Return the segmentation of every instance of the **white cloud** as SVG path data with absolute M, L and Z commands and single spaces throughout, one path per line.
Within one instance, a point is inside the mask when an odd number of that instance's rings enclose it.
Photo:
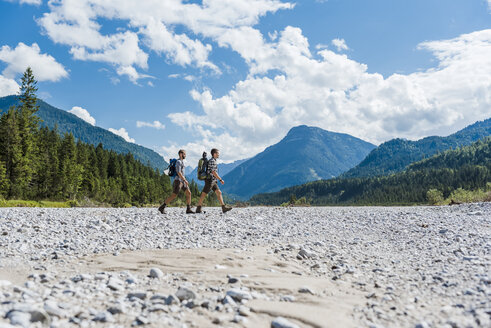
M 7 63 L 7 66 L 2 73 L 8 78 L 13 78 L 18 74 L 22 74 L 29 65 L 32 69 L 36 80 L 41 81 L 57 81 L 68 76 L 68 74 L 64 67 L 54 59 L 51 55 L 45 54 L 41 54 L 39 46 L 35 43 L 30 46 L 25 45 L 24 43 L 20 42 L 15 49 L 11 49 L 9 46 L 5 45 L 0 48 L 0 61 Z
M 113 133 L 121 137 L 126 141 L 128 142 L 135 143 L 135 139 L 129 137 L 128 133 L 125 128 L 121 128 L 118 130 L 111 128 L 108 129 L 108 130 Z
M 68 112 L 73 114 L 90 124 L 94 126 L 95 126 L 96 121 L 95 118 L 93 118 L 87 110 L 83 108 L 78 106 L 75 106 L 70 110 Z
M 333 39 L 331 42 L 336 48 L 338 52 L 341 51 L 347 50 L 349 49 L 344 39 L 340 39 L 336 38 L 337 39 Z
M 179 148 L 205 148 L 213 146 L 227 151 L 222 151 L 223 158 L 228 161 L 252 156 L 266 147 L 280 140 L 291 127 L 302 124 L 316 126 L 332 131 L 348 133 L 376 144 L 395 137 L 415 139 L 434 134 L 446 135 L 478 120 L 489 118 L 491 105 L 491 29 L 463 35 L 450 40 L 443 40 L 422 43 L 418 48 L 430 51 L 438 61 L 438 67 L 406 75 L 394 74 L 386 78 L 379 74 L 367 73 L 367 66 L 350 59 L 345 55 L 322 49 L 315 55 L 310 54 L 308 42 L 299 29 L 288 27 L 279 34 L 277 42 L 266 43 L 260 34 L 244 30 L 252 49 L 241 48 L 238 44 L 234 46 L 250 65 L 250 74 L 245 80 L 238 82 L 227 94 L 216 98 L 210 90 L 194 91 L 190 94 L 202 107 L 203 115 L 187 112 L 169 114 L 171 121 L 196 135 L 196 141 Z M 171 145 L 165 151 L 173 150 Z
M 42 0 L 7 0 L 5 1 L 12 2 L 20 2 L 18 3 L 23 4 L 38 5 L 42 4 Z
M 20 87 L 15 80 L 7 78 L 1 75 L 0 76 L 0 97 L 2 97 L 10 95 L 18 94 Z
M 164 124 L 156 120 L 152 122 L 151 123 L 142 121 L 138 121 L 137 120 L 136 125 L 138 128 L 145 127 L 149 127 L 157 129 L 161 129 L 161 130 L 165 129 L 165 125 Z
M 117 74 L 120 76 L 124 76 L 126 75 L 129 79 L 129 80 L 135 84 L 138 84 L 138 80 L 144 78 L 153 78 L 153 76 L 139 73 L 136 70 L 133 66 L 122 66 L 117 69 Z M 119 83 L 119 78 L 117 82 Z M 118 83 L 114 83 L 112 84 L 116 84 Z
M 190 66 L 209 70 L 214 73 L 220 73 L 219 68 L 208 59 L 213 48 L 211 44 L 202 40 L 208 38 L 227 48 L 230 44 L 219 40 L 224 32 L 257 24 L 260 17 L 278 10 L 293 8 L 293 4 L 285 3 L 280 0 L 205 0 L 201 5 L 179 0 L 167 1 L 148 0 L 144 1 L 122 0 L 68 0 L 66 1 L 52 1 L 48 3 L 50 11 L 45 13 L 38 21 L 43 30 L 54 42 L 71 46 L 70 52 L 75 59 L 97 61 L 113 64 L 117 70 L 139 67 L 143 69 L 147 69 L 148 51 L 143 50 L 142 46 L 155 53 L 164 55 L 170 62 L 183 66 Z M 117 32 L 104 35 L 101 31 L 103 20 L 116 20 L 126 22 L 127 26 L 119 27 Z M 125 74 L 134 82 L 146 75 Z M 176 27 L 183 27 L 183 33 L 175 33 Z

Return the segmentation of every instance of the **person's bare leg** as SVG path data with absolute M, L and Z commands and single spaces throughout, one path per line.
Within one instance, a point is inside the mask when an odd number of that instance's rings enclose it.
M 173 193 L 165 200 L 165 204 L 167 204 L 167 205 L 171 203 L 169 202 L 172 202 L 177 196 L 177 194 Z
M 204 199 L 207 195 L 206 193 L 202 192 L 200 198 L 198 202 L 198 206 L 200 206 L 201 207 L 204 200 Z
M 158 209 L 163 215 L 165 212 L 165 207 L 176 198 L 177 194 L 173 193 L 164 201 L 164 202 Z
M 189 189 L 186 189 L 185 194 L 186 194 L 187 204 L 188 206 L 191 205 L 191 193 Z
M 231 210 L 233 208 L 226 206 L 223 200 L 222 193 L 218 188 L 215 192 L 221 205 L 222 209 L 222 213 L 225 213 Z
M 215 192 L 222 207 L 223 206 L 225 205 L 223 201 L 222 192 L 218 189 L 216 189 Z
M 190 188 L 186 189 L 185 193 L 187 201 L 187 205 L 186 214 L 192 214 L 196 213 L 191 209 L 191 193 L 189 189 Z

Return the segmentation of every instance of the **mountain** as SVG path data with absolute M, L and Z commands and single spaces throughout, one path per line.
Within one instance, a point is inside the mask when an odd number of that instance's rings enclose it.
M 484 137 L 491 135 L 491 118 L 483 121 L 479 121 L 451 135 L 446 137 L 433 136 L 424 138 L 417 141 L 411 141 L 403 139 L 393 139 L 382 144 L 378 147 L 371 151 L 365 159 L 355 167 L 344 173 L 340 177 L 346 178 L 353 177 L 364 177 L 388 175 L 402 171 L 410 164 L 448 149 L 468 145 Z
M 222 163 L 218 164 L 218 171 L 220 176 L 223 177 L 228 173 L 234 169 L 234 168 L 248 160 L 249 159 L 241 159 L 243 160 L 238 160 L 231 163 Z M 196 181 L 199 186 L 203 186 L 205 181 L 197 180 L 197 168 L 198 170 L 197 166 L 191 173 L 185 175 L 189 182 L 190 181 L 192 180 Z
M 269 193 L 254 195 L 250 200 L 251 205 L 278 205 L 288 202 L 292 199 L 305 197 L 305 201 L 313 205 L 392 205 L 401 204 L 405 205 L 427 203 L 427 192 L 432 189 L 438 190 L 445 199 L 460 188 L 467 190 L 478 190 L 491 192 L 491 136 L 467 146 L 453 150 L 449 150 L 412 164 L 404 171 L 388 176 L 353 178 L 340 178 L 311 182 L 298 186 L 283 189 L 274 193 Z
M 358 138 L 345 134 L 330 132 L 319 128 L 302 125 L 291 129 L 285 137 L 278 143 L 267 148 L 262 152 L 238 166 L 223 177 L 226 183 L 220 188 L 227 194 L 244 200 L 257 193 L 275 191 L 287 187 L 304 183 L 310 181 L 335 177 L 360 162 L 375 146 Z
M 100 142 L 105 149 L 109 149 L 121 154 L 132 153 L 135 158 L 144 164 L 149 164 L 152 168 L 159 169 L 161 173 L 168 165 L 164 158 L 154 151 L 139 145 L 125 141 L 122 137 L 118 136 L 111 132 L 102 128 L 94 126 L 66 111 L 53 107 L 39 98 L 37 104 L 40 110 L 36 113 L 42 120 L 41 124 L 52 129 L 57 125 L 58 132 L 61 134 L 68 133 L 72 133 L 76 139 L 97 146 Z M 18 103 L 17 96 L 0 97 L 0 111 L 6 111 L 11 106 L 16 106 Z

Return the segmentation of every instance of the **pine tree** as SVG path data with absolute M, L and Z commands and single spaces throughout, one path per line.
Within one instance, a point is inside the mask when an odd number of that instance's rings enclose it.
M 7 197 L 20 197 L 22 193 L 20 181 L 22 173 L 20 163 L 22 158 L 21 139 L 19 134 L 18 119 L 17 111 L 12 107 L 0 117 L 0 159 L 5 165 L 6 173 L 6 177 L 9 181 L 10 188 L 7 193 Z
M 35 114 L 40 107 L 36 105 L 37 99 L 35 93 L 37 90 L 37 82 L 30 67 L 28 67 L 24 73 L 20 90 L 18 112 L 18 128 L 21 141 L 21 158 L 18 164 L 20 175 L 17 182 L 21 197 L 28 197 L 28 191 L 31 190 L 30 185 L 35 170 L 34 166 L 35 156 L 34 145 L 35 147 L 35 133 L 38 129 L 39 119 Z
M 4 198 L 8 195 L 9 185 L 9 181 L 7 178 L 6 174 L 6 170 L 5 163 L 2 161 L 0 161 L 0 198 Z

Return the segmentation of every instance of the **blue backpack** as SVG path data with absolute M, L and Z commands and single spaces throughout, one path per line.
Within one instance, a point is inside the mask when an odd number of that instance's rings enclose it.
M 171 177 L 175 177 L 177 175 L 176 168 L 177 159 L 170 159 L 168 169 L 168 175 Z

